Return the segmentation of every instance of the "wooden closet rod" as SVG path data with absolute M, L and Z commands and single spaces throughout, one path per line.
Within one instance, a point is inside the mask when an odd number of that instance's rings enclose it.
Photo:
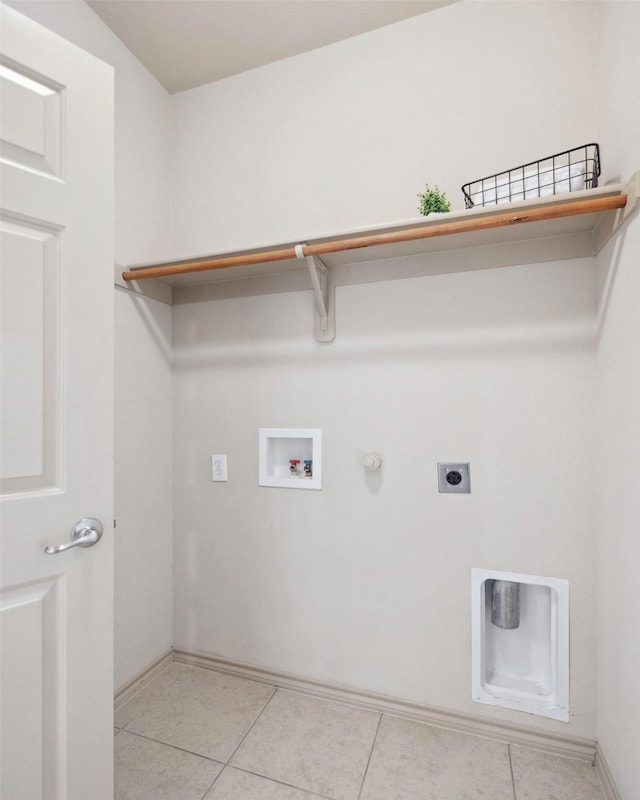
M 439 236 L 478 231 L 518 224 L 548 220 L 564 217 L 607 211 L 624 207 L 627 202 L 627 194 L 566 202 L 518 211 L 505 211 L 480 217 L 462 218 L 434 223 L 430 221 L 416 227 L 393 231 L 368 234 L 302 246 L 304 256 L 318 256 L 355 249 L 430 238 Z M 287 260 L 296 258 L 295 246 L 287 248 L 236 255 L 216 257 L 207 259 L 137 268 L 123 272 L 123 280 L 128 281 L 150 278 L 158 278 L 232 267 L 238 267 Z

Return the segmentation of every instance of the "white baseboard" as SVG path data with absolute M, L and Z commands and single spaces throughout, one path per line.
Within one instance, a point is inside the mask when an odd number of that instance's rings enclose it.
M 602 751 L 599 742 L 596 747 L 595 762 L 595 766 L 603 786 L 607 800 L 623 800 L 618 790 L 611 770 Z
M 170 649 L 137 674 L 118 689 L 114 697 L 114 707 L 117 709 L 126 702 L 145 685 L 174 661 L 173 648 Z
M 557 754 L 581 759 L 593 763 L 596 752 L 596 742 L 593 740 L 538 731 L 522 726 L 488 720 L 481 717 L 409 702 L 388 696 L 320 682 L 294 675 L 266 669 L 202 653 L 179 649 L 173 649 L 173 662 L 210 669 L 227 674 L 361 707 L 376 711 L 406 718 L 469 734 L 482 736 L 510 743 L 524 745 Z M 608 800 L 621 800 L 618 796 L 612 795 Z

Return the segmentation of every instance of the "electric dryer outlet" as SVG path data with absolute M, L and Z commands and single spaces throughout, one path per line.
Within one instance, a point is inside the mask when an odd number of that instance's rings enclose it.
M 438 475 L 438 490 L 442 493 L 470 493 L 470 463 L 437 463 Z

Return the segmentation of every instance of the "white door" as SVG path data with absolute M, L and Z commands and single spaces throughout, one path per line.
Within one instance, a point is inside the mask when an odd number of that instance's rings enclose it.
M 103 63 L 11 9 L 2 6 L 0 89 L 2 124 L 0 129 L 1 207 L 1 488 L 1 753 L 0 797 L 7 800 L 105 800 L 112 798 L 113 617 L 112 444 L 113 410 L 113 70 Z M 97 544 L 47 555 L 44 548 L 70 542 L 70 530 L 79 519 L 100 519 L 105 533 Z

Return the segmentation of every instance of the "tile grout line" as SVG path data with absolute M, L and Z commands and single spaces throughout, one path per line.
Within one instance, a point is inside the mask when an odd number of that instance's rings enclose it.
M 517 799 L 514 774 L 513 769 L 512 757 L 511 750 L 511 744 L 507 745 L 508 752 L 509 766 L 510 770 L 513 798 L 514 800 L 518 800 Z
M 203 795 L 202 794 L 201 800 L 204 800 L 211 791 L 221 775 L 224 771 L 227 765 L 222 765 L 222 768 L 216 776 Z
M 230 763 L 233 758 L 244 742 L 262 716 L 269 705 L 277 693 L 278 691 L 278 687 L 273 687 L 272 685 L 273 691 L 271 695 L 260 712 L 239 743 L 225 762 L 226 765 L 231 765 Z
M 337 800 L 333 798 L 327 795 L 322 795 L 317 793 L 312 790 L 302 788 L 294 784 L 288 783 L 244 768 L 228 764 L 227 767 L 261 779 L 273 783 L 290 788 L 294 789 L 298 792 L 301 792 L 315 798 L 320 798 L 320 800 Z
M 193 756 L 199 758 L 224 766 L 225 766 L 225 762 L 179 746 L 135 732 L 128 730 L 122 730 L 119 732 L 123 732 L 141 739 L 161 745 Z
M 362 779 L 360 789 L 358 795 L 358 800 L 360 800 L 364 788 L 364 784 L 367 776 L 373 753 L 378 736 L 384 714 L 380 713 L 380 716 L 373 739 L 369 755 Z

